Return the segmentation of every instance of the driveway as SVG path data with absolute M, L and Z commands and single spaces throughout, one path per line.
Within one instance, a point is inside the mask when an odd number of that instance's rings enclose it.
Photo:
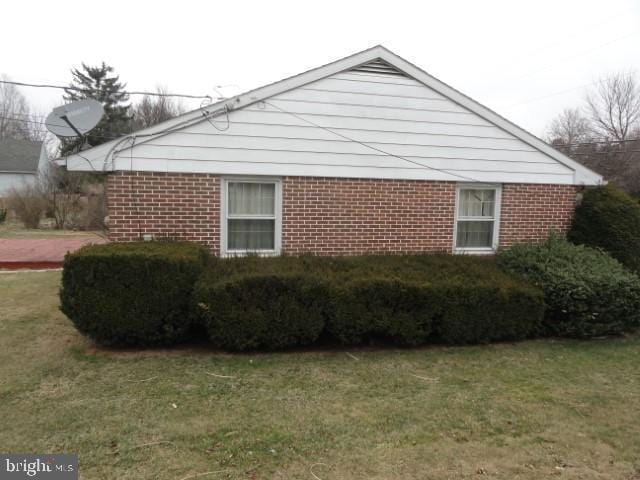
M 61 267 L 66 252 L 72 252 L 88 244 L 107 243 L 106 239 L 97 235 L 92 236 L 40 238 L 36 239 L 0 238 L 0 269 L 34 269 L 57 268 Z

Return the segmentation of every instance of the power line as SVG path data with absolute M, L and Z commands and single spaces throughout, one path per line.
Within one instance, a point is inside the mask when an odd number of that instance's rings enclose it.
M 523 79 L 544 71 L 553 66 L 559 63 L 562 63 L 572 59 L 586 55 L 594 51 L 608 46 L 619 41 L 636 35 L 640 33 L 640 29 L 601 44 L 592 47 L 586 50 L 583 50 L 578 53 L 555 60 L 535 70 L 513 77 L 506 79 L 510 82 Z M 484 94 L 493 93 L 490 91 L 485 91 Z M 576 88 L 582 88 L 581 86 Z M 552 94 L 551 96 L 556 94 Z
M 12 117 L 0 115 L 0 119 L 23 122 L 39 125 L 46 125 L 46 122 L 21 118 Z M 114 139 L 119 138 L 126 134 L 115 136 L 98 135 L 96 134 L 88 133 L 85 135 L 97 138 L 101 138 L 110 140 Z M 62 124 L 50 123 L 51 125 L 65 127 L 69 125 Z M 39 128 L 38 131 L 43 133 L 49 131 L 46 129 Z M 31 117 L 34 118 L 43 118 L 41 117 Z
M 612 155 L 617 154 L 636 153 L 640 153 L 640 150 L 618 150 L 614 151 L 609 151 L 601 152 L 603 151 L 587 152 L 571 152 L 567 155 L 571 156 L 578 155 L 582 156 L 599 155 Z
M 560 95 L 573 91 L 599 84 L 603 79 L 599 79 L 590 83 L 570 88 L 538 97 L 535 97 L 531 99 L 501 107 L 502 108 L 510 108 L 526 104 Z M 632 70 L 623 75 L 628 77 L 634 75 L 639 71 L 636 70 Z
M 4 84 L 8 84 L 25 87 L 44 88 L 71 90 L 86 93 L 93 93 L 94 90 L 77 87 L 48 84 L 41 84 L 21 82 L 5 80 L 0 80 L 0 83 Z M 166 93 L 139 91 L 125 91 L 124 94 L 131 95 L 140 95 L 162 97 L 175 97 L 195 99 L 207 99 L 212 100 L 211 95 L 194 95 L 186 94 Z
M 441 173 L 474 182 L 480 182 L 477 179 L 454 173 L 448 170 L 434 167 L 414 161 L 399 155 L 394 154 L 370 145 L 364 142 L 359 141 L 334 131 L 330 128 L 319 125 L 293 112 L 286 111 L 286 110 L 263 99 L 264 103 L 269 105 L 284 113 L 292 116 L 335 135 L 351 142 L 356 143 L 385 155 L 393 157 L 424 168 L 440 172 Z
M 636 142 L 640 142 L 640 138 L 630 138 L 632 139 L 616 140 L 606 140 L 582 142 L 577 142 L 560 144 L 554 143 L 549 143 L 550 146 L 557 147 L 582 146 L 587 145 L 614 144 Z M 327 127 L 321 126 L 292 112 L 287 111 L 269 102 L 263 101 L 284 113 L 294 116 L 312 125 L 312 126 L 326 130 L 349 141 L 359 143 L 370 148 L 374 148 L 363 143 L 333 131 Z M 45 118 L 37 115 L 29 116 L 30 119 L 24 118 L 19 118 L 2 115 L 0 115 L 0 118 L 10 120 L 42 125 L 46 125 L 45 121 L 32 120 L 37 118 L 41 119 Z M 113 137 L 108 136 L 92 135 L 102 138 L 119 138 L 130 135 L 128 134 L 124 134 Z M 64 124 L 51 124 L 58 126 L 67 126 Z M 227 126 L 223 131 L 227 129 Z M 47 131 L 43 129 L 42 131 Z
M 578 37 L 581 34 L 585 32 L 589 33 L 595 28 L 610 22 L 613 20 L 628 14 L 630 12 L 620 12 L 616 14 L 596 23 L 583 26 L 574 31 L 540 47 L 509 57 L 498 62 L 493 62 L 488 66 L 487 70 L 491 69 L 492 71 L 507 65 L 510 65 L 513 60 L 521 60 L 524 58 L 529 58 L 540 52 L 547 50 L 561 43 L 566 40 Z
M 515 80 L 519 80 L 530 76 L 545 70 L 554 65 L 579 57 L 586 55 L 596 50 L 603 48 L 621 40 L 634 36 L 640 33 L 640 30 L 638 30 L 616 38 L 607 42 L 597 45 L 588 49 L 572 55 L 564 57 L 558 60 L 552 62 L 536 70 L 514 77 L 510 79 L 511 81 Z
M 634 139 L 616 140 L 605 140 L 599 141 L 579 142 L 563 144 L 558 144 L 550 143 L 551 146 L 556 147 L 578 146 L 587 145 L 611 144 L 616 144 L 632 142 L 636 142 L 640 141 L 640 138 L 632 138 Z

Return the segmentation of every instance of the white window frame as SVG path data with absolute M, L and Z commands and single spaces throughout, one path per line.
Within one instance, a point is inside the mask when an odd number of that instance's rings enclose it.
M 499 243 L 500 222 L 501 212 L 501 201 L 502 185 L 498 184 L 486 184 L 462 183 L 457 185 L 456 192 L 453 237 L 453 249 L 454 253 L 485 254 L 492 254 L 497 250 Z M 495 190 L 495 195 L 494 214 L 492 218 L 472 217 L 461 217 L 459 214 L 460 200 L 462 190 Z M 493 227 L 492 244 L 490 247 L 457 247 L 457 241 L 458 225 L 459 221 L 494 221 Z
M 255 254 L 267 256 L 274 255 L 279 255 L 281 252 L 282 230 L 282 182 L 280 178 L 266 177 L 223 177 L 221 180 L 220 219 L 220 255 L 224 257 L 233 256 L 244 256 L 248 254 Z M 228 210 L 228 187 L 229 183 L 270 183 L 275 185 L 275 204 L 274 215 L 235 215 L 231 217 L 233 219 L 271 219 L 275 220 L 274 233 L 274 249 L 267 250 L 267 249 L 254 250 L 238 249 L 230 250 L 227 248 L 228 240 L 228 221 L 229 217 Z

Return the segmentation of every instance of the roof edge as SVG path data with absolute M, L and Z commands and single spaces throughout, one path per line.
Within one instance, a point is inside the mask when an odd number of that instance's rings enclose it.
M 574 171 L 574 184 L 579 185 L 597 185 L 605 183 L 603 177 L 560 152 L 542 140 L 475 100 L 429 74 L 420 68 L 379 44 L 370 48 L 343 58 L 266 85 L 191 111 L 171 119 L 110 141 L 82 152 L 85 156 L 89 152 L 99 155 L 102 149 L 106 156 L 125 139 L 140 136 L 150 137 L 136 144 L 140 144 L 205 120 L 206 112 L 224 108 L 230 111 L 237 110 L 271 97 L 369 62 L 376 59 L 384 60 L 411 77 L 493 124 Z M 77 155 L 69 155 L 66 159 L 82 161 L 87 160 Z M 210 118 L 221 115 L 213 113 Z M 57 164 L 63 159 L 59 158 Z

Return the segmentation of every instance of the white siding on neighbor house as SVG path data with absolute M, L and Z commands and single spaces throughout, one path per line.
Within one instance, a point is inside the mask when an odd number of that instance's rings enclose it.
M 35 180 L 35 174 L 25 173 L 6 173 L 0 172 L 0 197 L 6 196 L 13 187 L 18 188 L 28 184 L 32 184 Z
M 115 170 L 178 171 L 279 176 L 296 175 L 496 182 L 573 184 L 575 171 L 419 82 L 408 77 L 374 73 L 344 72 L 316 81 L 230 113 L 227 121 L 223 115 L 212 121 L 217 128 L 207 121 L 146 141 L 141 137 L 133 150 L 125 149 L 116 154 L 114 164 Z M 96 157 L 95 169 L 102 170 L 101 158 Z

